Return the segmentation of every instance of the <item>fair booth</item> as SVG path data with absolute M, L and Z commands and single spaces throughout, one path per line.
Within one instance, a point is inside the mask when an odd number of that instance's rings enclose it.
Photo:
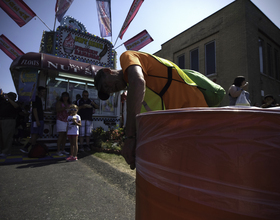
M 47 87 L 47 95 L 44 101 L 45 124 L 43 139 L 47 142 L 54 142 L 57 138 L 56 125 L 55 127 L 56 119 L 55 104 L 63 92 L 68 92 L 72 102 L 76 100 L 76 94 L 82 95 L 83 90 L 89 91 L 89 98 L 95 101 L 99 107 L 93 114 L 94 128 L 102 127 L 106 130 L 120 123 L 120 93 L 113 93 L 107 101 L 103 101 L 98 98 L 97 91 L 94 84 L 94 73 L 103 67 L 116 68 L 116 53 L 113 49 L 112 43 L 107 40 L 88 33 L 83 25 L 71 17 L 65 17 L 55 32 L 44 32 L 39 53 L 30 52 L 18 57 L 12 63 L 10 69 L 14 84 L 20 101 L 27 103 L 34 99 L 38 85 Z

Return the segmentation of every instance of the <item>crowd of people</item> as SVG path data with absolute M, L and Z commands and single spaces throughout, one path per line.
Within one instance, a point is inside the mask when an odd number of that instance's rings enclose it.
M 82 91 L 82 96 L 78 94 L 76 96 L 76 101 L 74 101 L 74 104 L 71 104 L 69 93 L 63 92 L 60 99 L 56 104 L 56 111 L 57 115 L 56 120 L 56 125 L 58 134 L 57 147 L 57 156 L 67 155 L 71 155 L 65 160 L 70 161 L 74 161 L 78 160 L 77 157 L 78 149 L 81 151 L 90 151 L 90 140 L 91 132 L 93 128 L 93 122 L 92 115 L 99 106 L 95 102 L 89 98 L 89 94 L 87 90 Z M 65 150 L 65 145 L 68 137 L 70 144 L 70 153 Z M 78 138 L 80 141 L 80 147 L 78 148 Z M 84 144 L 84 139 L 86 140 L 86 144 Z
M 140 113 L 142 108 L 153 110 L 154 106 L 148 106 L 157 100 L 157 106 L 164 106 L 164 109 L 171 109 L 191 107 L 206 107 L 208 106 L 204 97 L 199 89 L 191 84 L 192 81 L 175 68 L 170 68 L 164 63 L 159 61 L 153 56 L 149 54 L 135 51 L 125 51 L 120 58 L 121 70 L 114 70 L 107 68 L 100 69 L 95 76 L 95 85 L 98 92 L 98 97 L 102 100 L 106 100 L 110 97 L 110 93 L 126 90 L 125 99 L 127 106 L 127 115 L 125 123 L 126 135 L 122 154 L 133 170 L 135 166 L 136 128 L 136 115 Z M 78 94 L 72 105 L 69 94 L 64 91 L 55 106 L 57 116 L 56 121 L 56 126 L 58 134 L 57 145 L 57 156 L 68 155 L 67 161 L 76 161 L 78 149 L 81 151 L 90 151 L 90 138 L 93 127 L 93 120 L 92 115 L 99 107 L 93 100 L 89 99 L 89 94 L 87 90 L 83 90 L 82 95 Z M 20 112 L 24 115 L 18 103 L 15 102 L 16 98 L 16 93 L 1 94 L 0 105 L 1 156 L 9 155 L 11 152 L 12 143 L 15 132 L 16 124 L 16 119 Z M 47 89 L 39 85 L 36 100 L 32 102 L 30 138 L 29 142 L 20 150 L 26 154 L 30 148 L 35 147 L 38 137 L 42 136 L 44 125 L 44 113 L 43 109 L 42 98 L 45 98 Z M 244 105 L 251 106 L 250 95 L 248 91 L 249 84 L 246 80 L 244 76 L 237 76 L 228 90 L 229 105 Z M 272 95 L 265 95 L 263 104 L 258 107 L 266 108 L 279 106 Z M 146 91 L 153 95 L 152 102 L 146 102 Z M 70 144 L 70 152 L 65 151 L 65 145 L 68 137 Z M 172 83 L 166 83 L 167 75 L 171 79 Z
M 44 118 L 43 101 L 46 97 L 47 92 L 47 88 L 39 85 L 36 97 L 31 106 L 20 103 L 16 101 L 17 95 L 12 92 L 4 94 L 1 89 L 0 100 L 0 157 L 5 157 L 11 155 L 13 145 L 24 145 L 20 150 L 22 152 L 26 154 L 30 151 L 30 149 L 36 146 L 37 139 L 43 135 L 44 125 Z M 91 131 L 93 127 L 93 122 L 92 115 L 99 106 L 92 100 L 88 98 L 89 94 L 87 90 L 83 90 L 82 96 L 78 94 L 75 101 L 72 103 L 68 92 L 63 92 L 55 107 L 56 113 L 56 128 L 58 133 L 57 146 L 57 156 L 68 155 L 67 161 L 73 161 L 77 160 L 78 144 L 78 139 L 80 139 L 80 151 L 87 151 L 91 150 L 90 145 L 90 141 Z M 21 139 L 30 135 L 29 141 L 25 144 L 21 143 Z M 64 149 L 68 138 L 70 145 L 70 153 Z M 26 124 L 31 120 L 29 132 L 26 132 Z M 83 143 L 85 138 L 86 144 Z
M 1 90 L 0 101 L 0 148 L 1 152 L 0 157 L 4 157 L 9 155 L 11 154 L 13 141 L 16 128 L 16 119 L 21 109 L 20 108 L 19 104 L 15 101 L 17 97 L 16 93 L 10 92 L 8 94 L 4 94 Z
M 241 105 L 254 106 L 264 108 L 276 107 L 279 106 L 272 94 L 265 95 L 261 105 L 257 104 L 256 103 L 252 105 L 250 99 L 250 95 L 248 91 L 249 82 L 247 82 L 244 76 L 237 76 L 234 80 L 233 84 L 229 87 L 228 91 L 229 99 L 229 106 Z

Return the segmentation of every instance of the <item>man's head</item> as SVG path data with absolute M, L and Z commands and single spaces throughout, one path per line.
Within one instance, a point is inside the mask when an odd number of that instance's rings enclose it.
M 77 100 L 81 99 L 81 95 L 79 94 L 76 95 L 76 100 Z
M 106 76 L 104 70 L 106 69 L 100 69 L 96 74 L 94 78 L 94 83 L 96 88 L 98 92 L 98 95 L 99 99 L 103 100 L 107 100 L 110 96 L 111 95 L 103 91 L 103 81 L 104 81 Z
M 82 93 L 82 98 L 85 100 L 87 100 L 89 95 L 88 91 L 86 90 L 85 89 Z
M 98 97 L 102 100 L 106 100 L 110 97 L 110 93 L 112 93 L 120 91 L 126 88 L 126 83 L 123 78 L 122 73 L 122 71 L 112 70 L 108 68 L 102 68 L 104 69 L 100 69 L 96 74 L 94 79 L 94 83 L 98 92 Z
M 264 101 L 267 103 L 268 102 L 273 103 L 274 102 L 274 98 L 273 95 L 269 95 L 271 94 L 267 95 L 264 97 Z
M 8 97 L 14 101 L 16 100 L 17 96 L 17 94 L 13 92 L 10 92 L 6 95 L 8 95 Z
M 41 97 L 45 97 L 46 95 L 47 90 L 46 87 L 40 86 L 38 88 L 38 95 Z

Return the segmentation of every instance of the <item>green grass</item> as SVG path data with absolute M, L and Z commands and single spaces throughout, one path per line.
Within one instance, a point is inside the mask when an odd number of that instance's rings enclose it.
M 136 173 L 136 170 L 131 170 L 129 165 L 126 162 L 124 158 L 120 155 L 113 154 L 100 152 L 97 152 L 93 154 L 95 156 L 110 164 L 112 166 L 121 171 L 129 174 L 135 177 Z

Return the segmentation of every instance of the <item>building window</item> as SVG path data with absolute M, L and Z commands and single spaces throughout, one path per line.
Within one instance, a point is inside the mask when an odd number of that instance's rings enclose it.
M 199 71 L 199 54 L 198 49 L 198 48 L 191 51 L 190 52 L 190 69 L 197 71 Z
M 264 73 L 264 41 L 261 39 L 259 39 L 259 56 L 260 68 L 260 72 L 263 73 Z
M 179 68 L 184 69 L 185 69 L 185 55 L 182 55 L 178 57 L 178 64 Z
M 277 49 L 275 49 L 274 52 L 274 56 L 275 60 L 274 58 L 275 62 L 275 78 L 278 80 L 280 80 L 280 74 L 279 70 L 280 72 L 279 66 L 279 62 L 280 62 L 279 58 L 279 54 Z
M 215 41 L 212 42 L 205 45 L 205 61 L 206 69 L 205 67 L 206 73 L 206 75 L 208 75 L 216 73 L 216 54 L 215 45 Z
M 272 48 L 270 44 L 267 44 L 267 63 L 268 67 L 267 71 L 268 69 L 268 74 L 269 76 L 273 76 L 273 72 L 271 71 L 273 71 L 272 64 Z

